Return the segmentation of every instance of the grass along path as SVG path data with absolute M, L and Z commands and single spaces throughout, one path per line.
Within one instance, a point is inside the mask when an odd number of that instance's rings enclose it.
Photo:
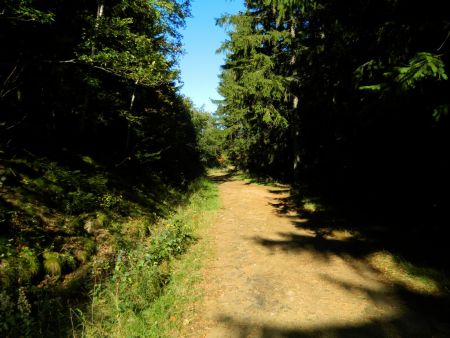
M 194 287 L 200 280 L 200 268 L 206 253 L 207 243 L 202 241 L 188 248 L 192 244 L 197 241 L 197 234 L 206 224 L 210 224 L 218 206 L 217 185 L 208 180 L 202 179 L 197 181 L 188 202 L 176 210 L 170 218 L 161 221 L 159 225 L 153 229 L 150 237 L 146 236 L 137 241 L 134 249 L 128 252 L 123 252 L 117 261 L 114 272 L 105 285 L 98 285 L 97 290 L 94 294 L 90 311 L 86 313 L 76 313 L 82 317 L 83 327 L 73 336 L 94 337 L 168 337 L 176 336 L 192 309 L 190 305 L 199 297 L 198 289 Z
M 228 176 L 216 176 L 215 180 L 219 183 L 221 208 L 214 225 L 210 227 L 206 236 L 210 242 L 214 253 L 203 269 L 203 280 L 201 287 L 205 297 L 197 303 L 187 326 L 180 336 L 187 337 L 243 337 L 420 337 L 449 337 L 450 333 L 439 293 L 424 287 L 410 287 L 408 278 L 392 278 L 383 271 L 383 252 L 374 252 L 369 243 L 359 239 L 347 231 L 321 232 L 320 228 L 306 227 L 308 220 L 296 212 L 287 209 L 283 214 L 276 207 L 278 203 L 288 192 L 287 187 L 265 187 L 234 180 Z

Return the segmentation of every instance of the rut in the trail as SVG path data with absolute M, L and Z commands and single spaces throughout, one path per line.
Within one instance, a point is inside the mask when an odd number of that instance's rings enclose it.
M 325 237 L 313 231 L 302 228 L 303 219 L 292 212 L 281 216 L 271 204 L 286 193 L 282 187 L 272 188 L 246 184 L 240 181 L 224 180 L 220 185 L 221 209 L 208 235 L 216 253 L 205 268 L 203 285 L 205 297 L 202 303 L 198 305 L 198 317 L 187 335 L 194 337 L 296 337 L 313 336 L 336 337 L 443 337 L 447 335 L 441 325 L 414 310 L 409 309 L 395 287 L 386 281 L 380 273 L 372 269 L 358 249 L 362 244 L 355 241 L 346 233 Z

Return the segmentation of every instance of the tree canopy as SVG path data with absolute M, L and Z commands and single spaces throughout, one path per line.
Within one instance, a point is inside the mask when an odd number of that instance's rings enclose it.
M 110 275 L 121 252 L 131 252 L 138 242 L 142 247 L 159 218 L 166 217 L 196 189 L 190 186 L 204 172 L 203 147 L 199 143 L 195 108 L 178 92 L 179 74 L 177 63 L 182 50 L 180 30 L 190 14 L 189 1 L 181 0 L 46 1 L 36 0 L 0 0 L 0 120 L 0 299 L 0 336 L 67 336 L 71 306 L 79 308 L 99 280 Z M 145 264 L 153 266 L 183 250 L 189 238 L 178 226 L 165 231 L 164 250 L 157 262 L 147 260 Z
M 173 168 L 174 176 L 182 181 L 194 176 L 196 157 L 195 132 L 190 121 L 190 114 L 177 90 L 178 73 L 176 63 L 181 51 L 181 37 L 178 31 L 189 14 L 189 1 L 170 0 L 93 2 L 87 1 L 67 2 L 9 1 L 4 3 L 0 19 L 2 43 L 9 48 L 2 52 L 0 77 L 3 84 L 1 90 L 2 129 L 1 134 L 3 150 L 13 152 L 22 147 L 32 152 L 41 152 L 45 148 L 43 155 L 59 151 L 63 148 L 92 156 L 110 166 L 138 163 L 147 166 L 156 166 L 152 172 L 158 172 L 167 166 Z M 180 164 L 179 152 L 191 159 L 184 163 L 192 163 L 193 167 Z M 186 174 L 178 175 L 179 170 Z
M 227 54 L 221 77 L 220 92 L 224 98 L 219 109 L 226 127 L 228 151 L 235 164 L 252 172 L 296 182 L 307 182 L 330 195 L 377 196 L 395 202 L 397 196 L 422 196 L 413 203 L 426 205 L 427 210 L 444 208 L 449 183 L 448 172 L 449 117 L 449 82 L 447 78 L 450 46 L 449 35 L 449 18 L 442 2 L 433 1 L 425 6 L 407 1 L 367 1 L 248 0 L 244 11 L 238 14 L 221 18 L 218 23 L 229 28 L 229 38 L 221 48 Z

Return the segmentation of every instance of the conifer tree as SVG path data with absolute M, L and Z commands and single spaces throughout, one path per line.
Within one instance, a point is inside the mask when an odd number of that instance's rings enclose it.
M 440 175 L 434 184 L 435 193 L 424 203 L 428 205 L 444 205 L 445 195 L 437 181 L 446 182 L 443 186 L 449 186 L 449 180 L 442 170 L 450 167 L 443 155 L 446 151 L 449 103 L 448 97 L 449 83 L 447 79 L 450 46 L 448 17 L 441 1 L 434 1 L 425 7 L 406 1 L 373 0 L 340 2 L 325 0 L 248 0 L 244 11 L 235 16 L 221 18 L 220 24 L 230 25 L 229 39 L 222 47 L 227 53 L 221 80 L 220 91 L 224 98 L 219 109 L 227 127 L 229 152 L 237 165 L 262 175 L 288 178 L 295 182 L 307 182 L 335 197 L 341 194 L 360 196 L 372 191 L 374 196 L 394 187 L 399 194 L 412 189 L 402 172 L 414 172 L 416 177 L 420 177 L 424 190 L 433 168 L 439 168 Z

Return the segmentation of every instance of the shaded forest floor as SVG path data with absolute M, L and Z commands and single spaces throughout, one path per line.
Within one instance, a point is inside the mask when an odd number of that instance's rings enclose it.
M 363 236 L 351 227 L 335 226 L 332 218 L 317 218 L 320 213 L 316 204 L 309 202 L 295 208 L 290 202 L 289 187 L 281 185 L 266 187 L 238 180 L 229 175 L 214 176 L 220 187 L 221 207 L 215 223 L 205 236 L 212 244 L 215 255 L 204 266 L 202 287 L 205 297 L 197 304 L 194 317 L 183 335 L 195 337 L 303 337 L 309 336 L 334 337 L 450 337 L 450 328 L 448 324 L 449 303 L 448 292 L 433 275 L 410 270 L 388 251 L 384 250 L 369 238 Z
M 182 253 L 194 240 L 190 231 L 200 218 L 197 214 L 214 204 L 216 186 L 201 177 L 183 186 L 167 183 L 170 179 L 151 173 L 143 173 L 140 167 L 113 168 L 98 164 L 91 157 L 65 152 L 59 162 L 26 152 L 6 158 L 0 157 L 0 337 L 63 337 L 103 330 L 101 335 L 113 336 L 108 330 L 118 332 L 129 324 L 126 320 L 119 321 L 125 314 L 132 318 L 155 303 L 171 278 L 170 261 Z M 107 306 L 109 301 L 114 301 L 114 306 Z

